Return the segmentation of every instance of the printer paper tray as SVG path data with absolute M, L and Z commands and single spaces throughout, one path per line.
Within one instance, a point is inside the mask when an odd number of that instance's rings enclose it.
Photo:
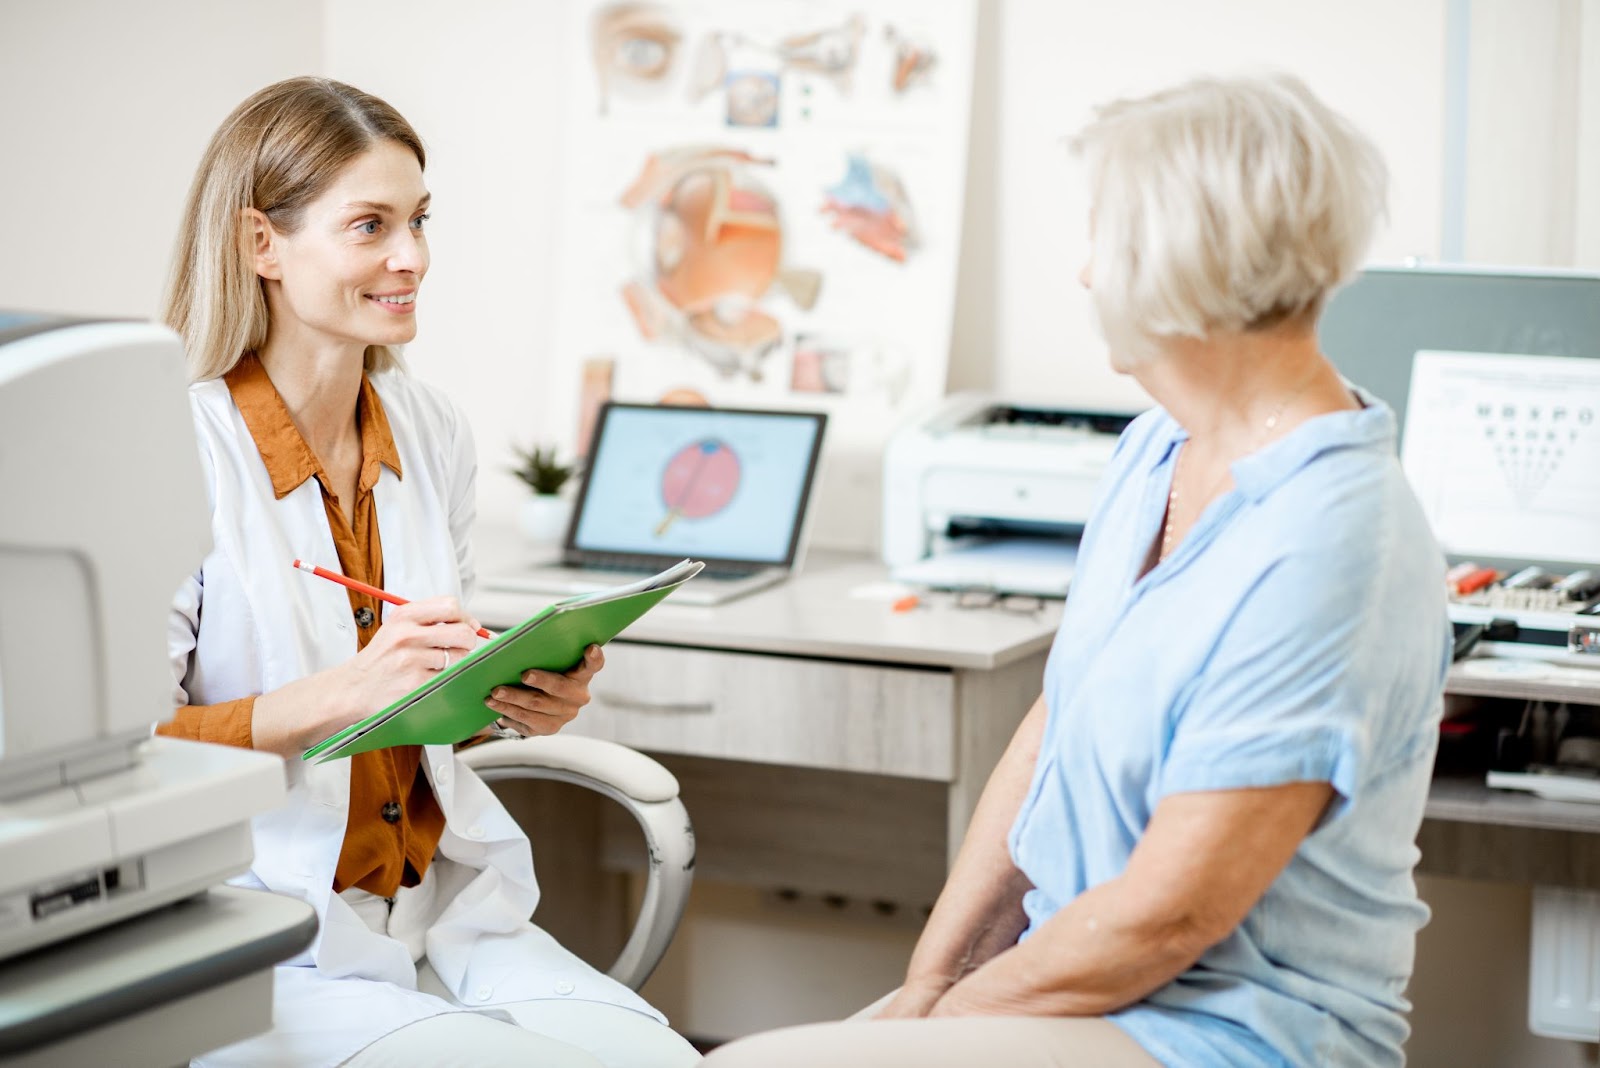
M 1056 539 L 1015 539 L 984 540 L 980 543 L 954 547 L 916 562 L 894 568 L 891 576 L 898 581 L 937 588 L 956 589 L 979 588 L 1004 593 L 1020 593 L 1051 597 L 1064 597 L 1074 572 L 1077 550 L 1077 544 Z

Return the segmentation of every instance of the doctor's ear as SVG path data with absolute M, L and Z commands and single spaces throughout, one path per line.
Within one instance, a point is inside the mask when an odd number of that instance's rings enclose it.
M 251 257 L 254 269 L 259 277 L 277 280 L 281 279 L 281 269 L 278 262 L 276 248 L 277 235 L 266 215 L 257 209 L 247 208 L 241 211 L 241 238 Z

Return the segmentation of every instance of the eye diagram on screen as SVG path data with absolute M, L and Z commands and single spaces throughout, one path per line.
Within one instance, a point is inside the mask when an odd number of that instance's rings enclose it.
M 732 502 L 739 488 L 741 477 L 741 465 L 737 453 L 723 440 L 708 437 L 682 447 L 668 460 L 661 477 L 661 497 L 667 512 L 654 529 L 655 537 L 663 537 L 678 518 L 697 520 L 712 517 L 720 513 Z

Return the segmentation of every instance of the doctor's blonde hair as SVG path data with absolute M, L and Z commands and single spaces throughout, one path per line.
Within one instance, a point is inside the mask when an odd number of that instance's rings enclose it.
M 257 209 L 283 234 L 299 229 L 305 208 L 327 189 L 347 163 L 380 141 L 394 141 L 411 150 L 425 169 L 425 148 L 412 126 L 387 102 L 342 83 L 324 78 L 299 77 L 272 84 L 243 101 L 223 122 L 207 146 L 188 195 L 162 310 L 162 319 L 180 334 L 186 347 L 191 382 L 217 378 L 231 370 L 245 353 L 259 349 L 267 338 L 269 315 L 261 281 L 254 270 L 252 232 L 245 224 L 244 210 Z M 398 356 L 386 346 L 371 345 L 365 351 L 365 370 L 379 371 L 398 366 Z
M 1384 212 L 1386 168 L 1376 147 L 1356 128 L 1317 99 L 1299 79 L 1283 74 L 1262 77 L 1202 78 L 1149 96 L 1107 104 L 1071 144 L 1088 165 L 1094 248 L 1089 285 L 1102 332 L 1124 365 L 1147 359 L 1165 338 L 1268 329 L 1293 320 L 1312 326 L 1331 292 L 1356 272 Z

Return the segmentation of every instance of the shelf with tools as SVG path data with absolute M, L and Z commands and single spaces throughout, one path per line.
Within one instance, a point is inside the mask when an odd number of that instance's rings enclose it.
M 1446 682 L 1446 693 L 1452 695 L 1567 702 L 1600 706 L 1600 657 L 1594 666 L 1574 666 L 1538 659 L 1489 655 L 1495 651 L 1495 643 L 1482 643 L 1479 654 L 1463 659 L 1452 666 Z

